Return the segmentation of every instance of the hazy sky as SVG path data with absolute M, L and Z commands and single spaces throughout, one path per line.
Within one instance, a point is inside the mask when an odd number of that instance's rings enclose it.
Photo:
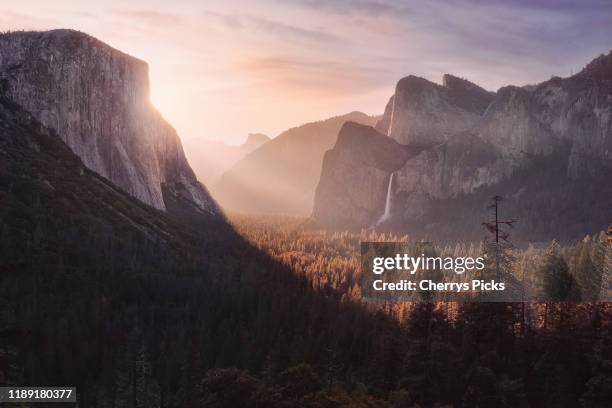
M 248 132 L 263 132 L 273 136 L 289 127 L 355 110 L 380 114 L 398 79 L 409 74 L 416 74 L 437 82 L 445 72 L 468 78 L 492 91 L 506 84 L 527 84 L 547 79 L 552 75 L 566 76 L 582 68 L 590 59 L 612 48 L 612 1 L 547 1 L 543 0 L 501 1 L 468 0 L 447 2 L 435 1 L 322 0 L 208 1 L 94 1 L 60 0 L 48 1 L 0 0 L 0 30 L 70 28 L 81 30 L 149 63 L 152 88 L 152 101 L 176 128 L 183 139 L 209 138 L 238 143 Z

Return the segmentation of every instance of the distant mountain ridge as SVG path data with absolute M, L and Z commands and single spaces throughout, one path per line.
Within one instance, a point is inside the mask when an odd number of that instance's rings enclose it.
M 348 114 L 302 125 L 288 130 L 282 133 L 246 156 L 223 175 L 220 181 L 213 189 L 215 196 L 224 207 L 232 211 L 248 213 L 307 215 L 311 213 L 315 189 L 321 174 L 321 167 L 324 153 L 334 145 L 341 127 L 347 120 L 372 126 L 380 119 L 360 112 L 352 112 Z
M 493 94 L 465 80 L 445 74 L 442 86 L 412 75 L 400 80 L 381 120 L 376 127 L 380 137 L 370 136 L 369 149 L 375 150 L 385 134 L 405 148 L 421 148 L 420 152 L 393 169 L 386 169 L 374 163 L 363 166 L 363 144 L 338 143 L 326 156 L 315 200 L 313 219 L 322 226 L 343 227 L 371 226 L 382 212 L 391 173 L 395 172 L 393 191 L 395 207 L 393 225 L 411 226 L 426 235 L 442 230 L 468 230 L 467 218 L 477 233 L 479 222 L 468 215 L 471 211 L 482 220 L 486 212 L 474 207 L 477 203 L 468 197 L 477 197 L 486 201 L 486 194 L 504 193 L 509 197 L 508 209 L 523 215 L 525 223 L 521 235 L 535 239 L 559 230 L 555 223 L 566 222 L 569 236 L 603 229 L 612 217 L 612 191 L 603 180 L 612 178 L 612 52 L 596 59 L 578 74 L 564 79 L 555 77 L 536 85 L 527 87 L 505 86 Z M 564 213 L 571 219 L 564 220 L 561 214 L 544 214 L 536 221 L 533 207 L 537 205 Z M 351 135 L 367 131 L 347 124 L 340 133 L 346 133 L 344 140 L 358 142 Z M 530 219 L 535 224 L 548 223 L 528 232 Z M 564 186 L 574 192 L 563 192 Z M 563 199 L 568 205 L 560 207 Z
M 204 139 L 188 140 L 184 142 L 186 152 L 194 171 L 199 179 L 208 186 L 214 186 L 220 179 L 222 175 L 241 159 L 248 154 L 271 140 L 268 136 L 260 133 L 249 133 L 245 142 L 239 145 L 229 145 L 221 141 Z
M 146 63 L 119 51 L 86 34 L 71 30 L 53 30 L 46 32 L 16 32 L 0 34 L 0 83 L 7 97 L 28 111 L 45 126 L 55 130 L 58 135 L 81 159 L 86 166 L 112 182 L 134 197 L 158 209 L 166 210 L 165 197 L 173 196 L 199 214 L 216 217 L 221 215 L 221 211 L 204 186 L 198 182 L 185 157 L 181 143 L 175 131 L 150 104 L 148 70 Z

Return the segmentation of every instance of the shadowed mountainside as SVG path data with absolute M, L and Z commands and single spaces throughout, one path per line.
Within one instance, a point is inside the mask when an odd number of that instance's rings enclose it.
M 340 302 L 338 293 L 317 293 L 305 279 L 244 241 L 224 220 L 198 217 L 192 211 L 187 221 L 176 211 L 159 211 L 132 197 L 88 168 L 54 132 L 0 94 L 0 311 L 0 351 L 0 380 L 2 384 L 38 385 L 75 385 L 80 406 L 149 406 L 180 407 L 191 406 L 202 397 L 202 382 L 208 369 L 234 367 L 278 378 L 288 368 L 297 365 L 316 380 L 314 392 L 323 388 L 316 378 L 326 369 L 330 352 L 343 368 L 334 375 L 347 378 L 385 370 L 375 360 L 380 343 L 367 334 L 372 332 L 397 331 L 398 324 L 389 316 L 375 317 L 359 304 Z M 293 393 L 268 392 L 258 395 L 264 406 L 275 406 L 296 397 Z M 222 384 L 221 390 L 234 393 L 235 406 L 243 406 L 249 395 L 236 394 L 234 385 Z M 375 380 L 382 386 L 391 380 L 388 373 Z M 238 378 L 251 378 L 244 372 L 233 369 Z M 172 198 L 166 201 L 168 207 L 181 206 Z

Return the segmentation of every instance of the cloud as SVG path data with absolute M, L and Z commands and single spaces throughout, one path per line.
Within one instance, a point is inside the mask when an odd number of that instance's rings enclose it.
M 257 82 L 266 82 L 275 88 L 282 89 L 289 93 L 294 92 L 300 95 L 307 94 L 320 97 L 333 95 L 338 96 L 344 96 L 348 94 L 357 95 L 371 90 L 380 87 L 381 79 L 388 77 L 391 73 L 381 65 L 368 63 L 357 64 L 349 61 L 315 60 L 285 55 L 257 57 L 248 59 L 238 66 L 238 69 L 248 75 Z
M 568 12 L 566 11 L 571 11 L 575 13 L 579 13 L 588 12 L 594 10 L 609 9 L 610 4 L 608 0 L 583 0 L 579 1 L 571 0 L 471 0 L 469 1 L 475 4 L 499 4 L 514 7 L 520 7 L 526 9 L 547 9 Z
M 183 16 L 171 13 L 165 13 L 144 9 L 139 10 L 116 10 L 112 13 L 116 15 L 125 17 L 130 19 L 134 19 L 149 24 L 156 25 L 160 24 L 167 25 L 176 25 L 181 24 L 184 20 Z
M 345 15 L 353 15 L 358 14 L 372 17 L 385 16 L 400 16 L 410 13 L 410 7 L 406 6 L 406 2 L 394 1 L 357 0 L 336 0 L 332 1 L 324 0 L 291 0 L 292 3 L 323 11 L 331 11 Z
M 533 83 L 547 79 L 552 75 L 565 76 L 582 68 L 590 59 L 612 48 L 612 4 L 607 0 L 431 0 L 425 1 L 411 0 L 237 0 L 230 2 L 153 2 L 142 0 L 89 4 L 73 0 L 59 0 L 50 8 L 32 7 L 29 2 L 13 2 L 0 6 L 0 26 L 13 29 L 42 29 L 72 27 L 92 34 L 116 47 L 150 63 L 152 89 L 164 111 L 182 133 L 201 134 L 204 130 L 211 134 L 246 133 L 251 126 L 281 128 L 305 118 L 325 117 L 331 112 L 369 108 L 373 112 L 382 110 L 397 80 L 412 73 L 439 82 L 443 72 L 465 77 L 493 91 L 503 85 Z M 207 121 L 193 120 L 205 116 Z M 228 118 L 245 118 L 236 122 Z
M 2 27 L 1 31 L 6 29 L 31 30 L 35 30 L 61 28 L 70 28 L 59 19 L 45 16 L 43 17 L 24 12 L 14 12 L 6 10 L 0 10 L 0 27 Z
M 254 33 L 262 33 L 280 39 L 288 39 L 313 42 L 333 42 L 340 41 L 339 37 L 327 31 L 319 29 L 313 29 L 296 26 L 262 17 L 240 14 L 225 14 L 206 10 L 203 14 L 205 18 L 212 19 L 229 29 Z

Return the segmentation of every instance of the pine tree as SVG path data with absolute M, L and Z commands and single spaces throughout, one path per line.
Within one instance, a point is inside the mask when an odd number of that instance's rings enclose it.
M 580 290 L 569 270 L 569 266 L 563 257 L 561 253 L 559 244 L 553 240 L 548 249 L 543 263 L 538 270 L 538 274 L 541 278 L 541 283 L 542 297 L 548 301 L 556 302 L 575 301 L 580 299 Z
M 607 230 L 605 235 L 602 233 L 597 242 L 594 257 L 595 267 L 601 270 L 602 277 L 601 278 L 601 287 L 599 295 L 599 300 L 604 301 L 612 301 L 612 224 Z
M 406 352 L 403 363 L 402 376 L 399 385 L 401 389 L 408 390 L 414 401 L 423 406 L 430 406 L 433 402 L 452 401 L 451 396 L 458 392 L 458 384 L 455 378 L 461 375 L 458 371 L 459 365 L 459 354 L 446 337 L 450 328 L 445 315 L 433 302 L 419 302 L 414 305 L 406 320 Z
M 590 249 L 592 241 L 588 241 L 583 243 L 580 249 L 580 252 L 576 260 L 575 271 L 576 281 L 580 290 L 581 298 L 584 301 L 597 301 L 599 296 L 600 286 L 601 288 L 602 270 L 597 268 L 591 257 L 591 253 Z M 595 243 L 595 247 L 599 244 Z
M 192 346 L 190 351 L 186 355 L 181 368 L 181 374 L 179 386 L 176 397 L 176 405 L 185 408 L 195 408 L 199 406 L 199 402 L 201 398 L 201 388 L 200 384 L 204 376 L 203 369 L 202 369 L 200 353 Z
M 586 390 L 582 396 L 581 401 L 581 406 L 585 408 L 605 408 L 609 407 L 612 400 L 612 329 L 608 326 L 601 331 L 601 335 L 593 347 L 593 351 L 589 358 L 593 375 L 586 384 Z
M 513 219 L 505 220 L 500 219 L 500 202 L 504 199 L 500 196 L 494 196 L 491 203 L 488 207 L 493 212 L 493 220 L 482 223 L 486 230 L 491 233 L 493 237 L 492 241 L 485 239 L 484 245 L 485 268 L 481 273 L 481 278 L 488 279 L 492 279 L 496 281 L 505 283 L 506 289 L 502 291 L 490 293 L 479 293 L 480 300 L 503 301 L 514 301 L 519 298 L 523 289 L 518 281 L 514 276 L 512 272 L 513 265 L 516 260 L 511 252 L 513 247 L 510 238 L 509 232 L 504 229 L 504 226 L 511 228 L 517 221 Z

